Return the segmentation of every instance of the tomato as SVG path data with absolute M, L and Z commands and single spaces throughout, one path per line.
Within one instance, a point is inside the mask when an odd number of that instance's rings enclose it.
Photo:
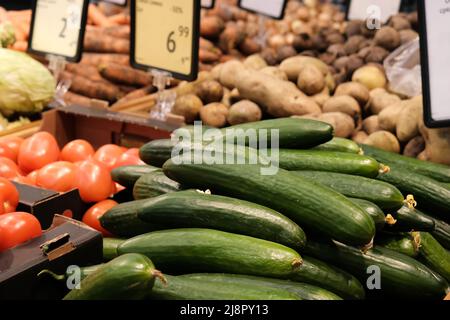
M 24 139 L 19 137 L 4 137 L 0 139 L 0 144 L 6 145 L 13 153 L 14 154 L 13 158 L 10 158 L 14 161 L 17 162 L 17 159 L 20 147 Z
M 2 197 L 3 201 L 4 212 L 8 213 L 13 212 L 15 211 L 19 201 L 19 193 L 15 185 L 5 178 L 0 178 L 0 193 Z
M 115 168 L 118 167 L 130 165 L 145 165 L 145 163 L 140 159 L 139 154 L 139 149 L 137 148 L 132 148 L 122 154 L 118 160 L 115 165 Z
M 98 149 L 94 156 L 94 159 L 104 164 L 110 170 L 112 170 L 115 166 L 120 157 L 123 155 L 126 150 L 126 149 L 123 148 L 116 145 L 111 144 L 107 144 Z
M 20 176 L 20 170 L 16 163 L 10 159 L 4 157 L 0 157 L 0 177 L 2 177 L 10 179 Z
M 93 146 L 88 142 L 84 140 L 81 139 L 72 141 L 65 145 L 61 152 L 61 160 L 71 162 L 75 162 L 87 160 L 92 157 L 95 153 Z
M 5 250 L 16 246 L 29 240 L 40 236 L 42 232 L 40 224 L 37 218 L 32 215 L 28 213 L 22 212 L 12 212 L 0 216 L 0 234 L 2 234 L 2 238 L 0 242 L 0 252 Z
M 56 161 L 59 159 L 60 151 L 57 143 L 54 137 L 50 134 L 46 132 L 39 132 L 24 141 L 20 147 L 18 158 L 18 162 L 20 169 L 27 173 L 41 168 L 48 164 Z
M 0 157 L 4 157 L 9 159 L 13 161 L 16 161 L 16 156 L 14 153 L 7 145 L 0 142 Z
M 108 210 L 119 204 L 112 200 L 105 200 L 96 204 L 87 210 L 83 217 L 82 221 L 86 224 L 93 228 L 102 233 L 104 237 L 109 237 L 114 236 L 102 227 L 99 220 Z
M 113 186 L 113 182 L 109 171 L 103 166 L 95 162 L 96 161 L 87 160 L 76 164 L 78 165 L 77 180 L 76 186 L 78 187 L 82 200 L 86 202 L 98 202 L 106 199 L 110 196 Z
M 0 196 L 0 215 L 3 215 L 5 212 L 5 208 L 3 195 L 1 193 Z M 1 232 L 0 235 L 1 237 Z
M 31 172 L 27 175 L 27 177 L 31 185 L 35 185 L 36 187 L 37 183 L 37 177 L 39 170 L 35 170 Z
M 10 180 L 23 184 L 33 186 L 35 186 L 35 181 L 30 178 L 29 176 L 22 176 L 20 175 Z
M 66 192 L 75 188 L 76 188 L 77 170 L 77 166 L 70 162 L 63 161 L 59 161 L 47 165 L 42 168 L 37 172 L 36 177 L 36 185 L 43 188 L 59 192 Z

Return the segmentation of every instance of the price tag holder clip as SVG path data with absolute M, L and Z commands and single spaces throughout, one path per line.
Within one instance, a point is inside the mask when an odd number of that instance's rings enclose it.
M 258 33 L 255 40 L 260 45 L 261 49 L 265 49 L 267 46 L 267 32 L 266 25 L 268 18 L 264 15 L 259 15 L 258 24 L 259 24 Z
M 70 79 L 60 80 L 60 75 L 65 69 L 67 64 L 67 60 L 65 57 L 51 54 L 48 54 L 46 57 L 49 62 L 48 68 L 52 72 L 57 83 L 57 85 L 54 100 L 58 106 L 64 106 L 66 105 L 63 98 L 66 93 L 68 92 L 70 87 L 72 83 Z
M 174 105 L 177 96 L 175 91 L 166 90 L 166 87 L 170 85 L 170 82 L 172 78 L 172 74 L 168 72 L 155 69 L 150 69 L 149 73 L 150 72 L 153 77 L 153 85 L 158 89 L 157 96 L 157 102 L 156 104 L 150 113 L 150 117 L 156 120 L 165 121 L 167 118 L 167 116 L 171 111 Z

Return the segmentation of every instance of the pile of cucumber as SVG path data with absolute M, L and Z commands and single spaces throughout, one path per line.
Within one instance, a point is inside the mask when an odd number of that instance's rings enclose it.
M 175 144 L 168 140 L 152 141 L 141 148 L 141 157 L 149 166 L 116 168 L 113 172 L 113 180 L 127 187 L 135 200 L 122 203 L 108 211 L 100 220 L 102 226 L 118 238 L 104 239 L 105 264 L 85 268 L 82 273 L 81 289 L 70 292 L 66 299 L 136 299 L 301 300 L 327 300 L 401 297 L 415 299 L 442 299 L 449 293 L 450 265 L 450 168 L 389 153 L 333 136 L 332 126 L 313 120 L 290 118 L 264 121 L 233 127 L 237 129 L 279 130 L 279 171 L 274 175 L 261 175 L 262 164 L 223 164 L 182 162 L 170 157 Z M 247 159 L 258 150 L 248 148 L 248 140 L 242 139 L 232 155 L 237 159 Z M 186 159 L 192 155 L 187 153 L 177 156 Z M 231 155 L 221 149 L 223 157 Z

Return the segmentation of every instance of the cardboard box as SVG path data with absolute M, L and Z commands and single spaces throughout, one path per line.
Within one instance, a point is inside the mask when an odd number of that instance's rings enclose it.
M 14 248 L 0 253 L 0 300 L 25 299 L 61 299 L 68 291 L 65 281 L 59 282 L 47 276 L 37 276 L 40 271 L 47 269 L 58 274 L 64 274 L 68 266 L 75 265 L 80 267 L 102 263 L 102 235 L 97 231 L 77 221 L 63 216 L 56 215 L 51 228 L 44 232 L 42 236 L 31 240 Z

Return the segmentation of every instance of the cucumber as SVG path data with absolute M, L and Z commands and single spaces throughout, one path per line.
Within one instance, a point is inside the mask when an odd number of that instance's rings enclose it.
M 161 281 L 157 280 L 153 289 L 149 295 L 149 299 L 162 300 L 251 300 L 301 300 L 298 295 L 282 288 L 278 288 L 253 284 L 233 283 L 225 281 L 207 281 L 184 277 L 176 276 L 166 276 L 167 280 L 167 285 Z
M 448 281 L 450 281 L 450 254 L 430 233 L 424 232 L 418 232 L 415 234 L 420 234 L 420 239 L 421 239 L 419 251 L 421 260 L 430 268 L 434 270 L 442 276 Z
M 158 196 L 164 194 L 178 191 L 182 189 L 179 183 L 170 179 L 161 171 L 156 171 L 145 175 L 138 179 L 135 184 L 133 190 L 133 195 L 135 200 L 147 199 Z
M 140 154 L 139 152 L 140 157 L 146 164 L 157 167 L 162 167 L 165 161 L 171 158 L 172 154 L 172 151 L 176 144 L 176 142 L 169 139 L 163 139 L 159 140 L 155 140 L 148 143 L 144 145 L 140 148 Z
M 450 225 L 442 221 L 435 219 L 435 228 L 433 232 L 431 232 L 434 237 L 438 240 L 440 244 L 446 248 L 448 250 L 450 250 Z
M 396 220 L 395 224 L 390 225 L 389 223 L 386 227 L 386 231 L 408 232 L 413 231 L 433 231 L 435 227 L 435 222 L 433 218 L 429 216 L 415 208 L 411 208 L 405 205 L 400 209 L 396 212 L 392 212 L 392 217 Z
M 281 168 L 292 171 L 299 170 L 309 170 L 313 171 L 318 170 L 322 171 L 343 173 L 368 177 L 373 178 L 377 177 L 380 172 L 381 168 L 380 164 L 374 159 L 369 157 L 348 153 L 329 151 L 305 150 L 295 150 L 279 149 L 279 163 Z
M 80 283 L 80 289 L 71 290 L 64 298 L 64 300 L 107 300 L 124 299 L 131 300 L 142 299 L 148 295 L 154 284 L 156 277 L 162 278 L 162 274 L 154 268 L 152 261 L 148 258 L 139 254 L 129 254 L 118 257 L 103 265 L 97 270 L 85 278 Z
M 393 234 L 385 233 L 375 238 L 375 243 L 380 246 L 406 255 L 414 258 L 418 256 L 419 251 L 420 239 L 411 235 L 411 234 L 407 233 Z
M 215 230 L 203 229 L 173 229 L 175 230 L 156 231 L 132 238 L 121 244 L 118 248 L 118 254 L 135 253 L 140 253 L 150 257 L 158 267 L 168 272 L 179 272 L 183 273 L 194 272 L 217 272 L 236 273 L 283 278 L 287 278 L 301 267 L 302 260 L 299 254 L 293 250 L 280 244 L 246 236 L 233 234 Z
M 386 223 L 386 218 L 383 212 L 378 206 L 373 203 L 366 200 L 353 198 L 349 198 L 351 201 L 358 205 L 371 216 L 375 224 L 377 232 L 383 229 Z
M 118 255 L 117 250 L 118 246 L 124 242 L 126 240 L 114 238 L 103 238 L 103 256 L 104 260 L 108 261 L 113 259 L 117 257 Z
M 260 286 L 281 289 L 286 290 L 298 296 L 303 300 L 341 300 L 343 299 L 331 292 L 321 288 L 311 285 L 287 280 L 283 280 L 259 277 L 233 274 L 191 274 L 179 276 L 178 278 L 193 279 L 203 282 L 220 283 L 240 284 L 244 286 Z
M 441 183 L 442 186 L 449 190 L 450 190 L 450 183 Z
M 412 258 L 400 253 L 378 246 L 376 246 L 364 253 L 357 249 L 339 243 L 331 244 L 324 244 L 308 241 L 305 249 L 305 253 L 333 264 L 349 272 L 358 278 L 363 283 L 374 284 L 372 276 L 378 275 L 380 278 L 381 289 L 368 290 L 368 294 L 384 298 L 391 297 L 395 297 L 419 299 L 441 299 L 445 296 L 449 289 L 449 285 L 445 279 L 421 263 Z M 380 272 L 376 274 L 368 268 L 379 267 Z
M 379 206 L 381 209 L 396 210 L 402 207 L 404 202 L 404 198 L 401 192 L 397 188 L 390 184 L 384 182 L 362 177 L 336 173 L 313 171 L 295 171 L 295 174 L 331 188 L 338 192 L 339 192 L 348 197 L 363 199 L 371 202 Z
M 385 151 L 380 149 L 365 145 L 361 146 L 366 155 L 370 156 L 383 163 L 390 166 L 392 165 L 396 165 L 408 171 L 423 175 L 441 182 L 445 182 L 450 183 L 450 167 L 448 166 L 420 160 Z
M 418 203 L 420 208 L 425 208 L 435 210 L 434 212 L 441 214 L 446 219 L 450 219 L 450 191 L 442 186 L 436 181 L 425 176 L 417 174 L 408 170 L 403 169 L 393 165 L 390 172 L 380 176 L 377 179 L 390 183 L 399 188 L 402 192 L 414 195 L 414 196 Z
M 202 228 L 213 229 L 250 236 L 283 244 L 292 248 L 302 248 L 306 241 L 306 237 L 302 229 L 288 218 L 271 209 L 245 201 L 221 196 L 207 194 L 193 190 L 188 190 L 164 195 L 141 202 L 135 203 L 131 202 L 127 204 L 128 211 L 124 207 L 123 210 L 150 224 L 164 226 L 164 229 L 185 228 Z M 107 221 L 111 217 L 107 214 L 102 217 L 102 223 L 106 226 L 116 223 L 121 227 L 122 221 Z
M 140 165 L 133 166 L 124 166 L 116 168 L 111 171 L 111 175 L 113 180 L 126 188 L 132 189 L 136 181 L 142 176 L 146 174 L 151 173 L 158 170 L 158 168 L 150 166 Z
M 342 242 L 357 245 L 365 245 L 371 241 L 375 232 L 375 226 L 371 217 L 358 206 L 340 194 L 328 188 L 316 184 L 283 169 L 279 169 L 276 175 L 262 175 L 262 167 L 255 165 L 202 165 L 188 164 L 176 165 L 172 159 L 165 163 L 163 169 L 166 174 L 184 185 L 188 185 L 195 188 L 207 188 L 216 193 L 227 195 L 260 204 L 271 208 L 285 215 L 301 226 L 315 231 L 319 233 Z
M 362 155 L 363 153 L 362 149 L 361 148 L 358 144 L 351 140 L 343 138 L 335 137 L 333 139 L 326 143 L 318 146 L 312 149 L 315 150 L 330 151 L 343 152 Z

